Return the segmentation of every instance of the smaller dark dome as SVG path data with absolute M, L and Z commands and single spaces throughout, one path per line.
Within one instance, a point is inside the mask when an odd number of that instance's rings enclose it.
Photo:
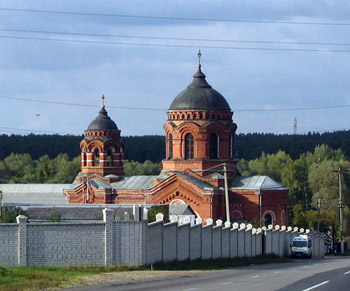
M 186 89 L 179 93 L 170 106 L 169 110 L 220 110 L 231 111 L 230 107 L 226 100 L 219 92 L 215 90 L 207 83 L 205 74 L 202 73 L 200 65 L 199 64 L 198 71 L 194 74 L 192 82 Z
M 118 130 L 118 128 L 114 121 L 109 117 L 106 110 L 105 109 L 104 104 L 99 112 L 99 115 L 92 121 L 88 127 L 87 131 L 103 131 L 114 130 Z

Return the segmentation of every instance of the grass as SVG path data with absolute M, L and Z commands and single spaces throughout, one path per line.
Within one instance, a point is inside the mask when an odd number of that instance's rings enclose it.
M 124 267 L 118 266 L 102 267 L 81 266 L 83 267 L 0 267 L 0 291 L 40 290 L 50 288 L 55 288 L 82 283 L 80 278 L 84 276 L 89 276 L 106 272 L 115 272 L 139 270 L 141 269 L 138 267 Z
M 77 267 L 0 267 L 0 291 L 7 291 L 40 290 L 44 289 L 65 287 L 84 283 L 81 278 L 107 272 L 117 272 L 141 270 L 149 270 L 149 267 L 128 267 L 120 266 L 98 267 L 87 266 Z M 290 258 L 282 258 L 273 255 L 269 256 L 261 256 L 249 258 L 221 259 L 213 260 L 201 260 L 161 263 L 153 265 L 153 270 L 213 270 L 254 265 L 257 265 L 273 263 L 292 262 Z
M 183 261 L 176 261 L 168 263 L 161 263 L 153 265 L 153 270 L 214 270 L 246 266 L 267 264 L 278 263 L 293 262 L 293 260 L 289 258 L 283 258 L 273 255 L 267 255 L 265 256 L 248 257 L 229 259 L 203 260 Z

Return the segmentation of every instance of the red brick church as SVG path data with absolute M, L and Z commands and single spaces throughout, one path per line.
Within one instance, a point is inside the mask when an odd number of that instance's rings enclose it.
M 188 204 L 195 213 L 203 219 L 209 218 L 226 220 L 224 165 L 226 166 L 230 221 L 248 220 L 263 224 L 287 224 L 287 199 L 288 189 L 266 176 L 242 177 L 237 169 L 237 160 L 235 156 L 234 140 L 237 126 L 232 120 L 233 114 L 229 105 L 223 96 L 209 85 L 199 63 L 197 72 L 193 76 L 192 83 L 173 100 L 167 113 L 168 118 L 164 126 L 166 143 L 166 157 L 162 162 L 163 168 L 159 176 L 124 176 L 123 168 L 125 143 L 116 124 L 108 115 L 103 101 L 102 107 L 96 119 L 92 121 L 85 132 L 85 138 L 80 142 L 81 154 L 81 171 L 70 188 L 65 190 L 68 203 L 124 204 Z

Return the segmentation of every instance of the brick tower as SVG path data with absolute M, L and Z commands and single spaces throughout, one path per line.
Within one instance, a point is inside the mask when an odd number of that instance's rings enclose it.
M 166 138 L 166 157 L 163 161 L 163 173 L 174 173 L 183 171 L 188 168 L 202 177 L 210 173 L 206 169 L 214 168 L 225 163 L 230 173 L 236 173 L 237 166 L 237 162 L 234 158 L 234 136 L 237 126 L 232 120 L 233 113 L 224 97 L 207 83 L 206 77 L 201 70 L 200 58 L 201 54 L 199 50 L 198 56 L 199 60 L 197 72 L 194 74 L 192 83 L 175 98 L 170 107 L 167 113 L 168 119 L 164 126 Z
M 124 175 L 124 169 L 123 165 L 124 155 L 124 140 L 121 139 L 120 135 L 120 131 L 114 121 L 109 117 L 104 104 L 104 96 L 102 96 L 102 105 L 98 116 L 90 124 L 85 132 L 85 138 L 80 142 L 81 154 L 81 172 L 88 175 L 93 174 L 98 174 L 102 176 L 113 175 L 120 176 Z

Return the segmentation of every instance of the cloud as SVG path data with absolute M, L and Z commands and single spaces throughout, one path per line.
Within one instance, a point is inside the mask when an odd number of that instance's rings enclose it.
M 0 32 L 4 35 L 142 43 L 186 45 L 195 46 L 191 48 L 184 48 L 112 45 L 1 39 L 0 62 L 0 83 L 2 95 L 35 99 L 99 105 L 102 93 L 106 95 L 107 106 L 161 108 L 165 111 L 146 111 L 108 108 L 111 116 L 125 135 L 163 134 L 163 124 L 166 120 L 166 110 L 175 96 L 189 84 L 196 69 L 198 47 L 202 49 L 203 70 L 210 84 L 225 96 L 233 110 L 248 109 L 325 106 L 347 104 L 349 97 L 349 53 L 344 53 L 269 51 L 208 48 L 203 47 L 283 48 L 350 49 L 350 46 L 293 45 L 245 43 L 210 41 L 149 40 L 132 38 L 82 37 Z M 313 42 L 345 42 L 349 26 L 294 25 L 229 22 L 211 22 L 66 15 L 60 15 L 0 11 L 2 19 L 1 28 L 8 28 L 105 34 L 222 40 L 243 40 Z M 76 1 L 72 2 L 54 1 L 37 1 L 33 4 L 26 1 L 12 1 L 3 6 L 16 8 L 135 15 L 152 15 L 191 18 L 236 19 L 312 22 L 349 22 L 350 3 L 346 1 L 239 1 L 146 1 L 105 1 Z M 96 116 L 99 108 L 58 106 L 7 100 L 0 108 L 0 121 L 3 126 L 72 133 L 81 133 Z M 302 131 L 343 128 L 350 122 L 344 108 L 318 111 L 268 112 L 236 112 L 234 118 L 240 132 L 263 132 L 292 133 L 294 116 L 298 118 L 298 125 Z M 39 109 L 45 113 L 41 119 L 34 118 Z

